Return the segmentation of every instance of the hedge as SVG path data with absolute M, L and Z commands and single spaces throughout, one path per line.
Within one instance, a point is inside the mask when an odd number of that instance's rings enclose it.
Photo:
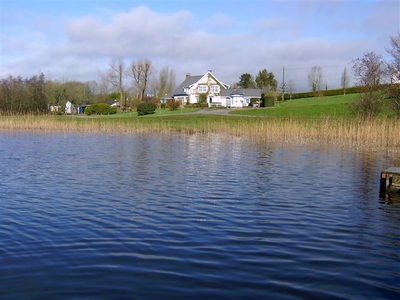
M 86 107 L 85 111 L 84 111 L 86 115 L 106 115 L 115 114 L 117 113 L 117 109 L 116 107 L 112 107 L 109 105 L 105 103 L 96 103 Z

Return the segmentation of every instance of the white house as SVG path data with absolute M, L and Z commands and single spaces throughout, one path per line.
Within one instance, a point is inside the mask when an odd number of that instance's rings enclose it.
M 203 75 L 192 76 L 189 74 L 187 74 L 185 79 L 178 87 L 173 93 L 172 96 L 174 99 L 179 100 L 184 104 L 189 103 L 198 103 L 200 94 L 207 94 L 208 103 L 212 97 L 219 95 L 222 90 L 229 88 L 229 85 L 226 84 L 217 79 L 214 74 L 210 70 Z
M 207 102 L 209 107 L 213 106 L 222 107 L 244 107 L 250 105 L 250 98 L 261 98 L 261 89 L 243 89 L 231 88 L 228 84 L 224 83 L 218 79 L 216 77 L 210 70 L 203 75 L 192 76 L 188 73 L 185 79 L 178 87 L 171 96 L 167 96 L 161 100 L 164 101 L 168 98 L 179 100 L 184 104 L 191 103 L 199 103 L 200 94 L 207 94 Z

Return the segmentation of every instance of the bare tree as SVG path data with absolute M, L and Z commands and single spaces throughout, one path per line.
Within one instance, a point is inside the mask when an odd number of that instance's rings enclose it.
M 346 89 L 348 88 L 349 82 L 349 77 L 348 73 L 347 68 L 344 68 L 344 70 L 341 77 L 341 85 L 343 89 L 343 94 L 346 95 Z
M 321 87 L 323 73 L 321 67 L 317 65 L 317 66 L 312 67 L 308 76 L 308 80 L 313 92 L 315 93 L 320 91 Z
M 158 77 L 154 82 L 153 87 L 156 92 L 156 95 L 159 99 L 167 94 L 172 93 L 176 83 L 176 75 L 174 71 L 169 69 L 169 67 L 164 67 L 159 73 Z
M 353 107 L 353 112 L 359 115 L 371 118 L 380 111 L 381 105 L 381 101 L 383 97 L 382 88 L 384 87 L 381 85 L 385 72 L 384 63 L 381 56 L 373 52 L 367 52 L 360 58 L 354 60 L 352 70 L 354 75 L 357 80 L 357 85 L 361 93 L 360 101 L 356 102 Z
M 399 32 L 394 36 L 390 36 L 390 40 L 391 48 L 386 50 L 392 57 L 392 61 L 388 63 L 389 76 L 390 74 L 392 83 L 400 83 L 400 32 Z
M 386 51 L 391 55 L 392 59 L 388 64 L 388 72 L 391 78 L 391 84 L 389 88 L 389 98 L 388 105 L 395 113 L 400 118 L 400 32 L 398 32 L 397 35 L 390 37 L 391 48 Z
M 86 83 L 89 89 L 91 95 L 99 94 L 100 90 L 98 82 L 94 80 L 89 80 L 91 81 L 87 81 Z
M 125 66 L 124 61 L 120 59 L 120 60 L 112 62 L 109 70 L 105 76 L 102 76 L 102 80 L 107 82 L 111 84 L 114 88 L 116 88 L 120 96 L 120 107 L 123 107 L 124 95 L 125 92 L 123 78 L 124 80 Z
M 146 89 L 148 85 L 149 80 L 153 70 L 152 64 L 150 60 L 147 60 L 143 61 L 139 60 L 138 62 L 132 62 L 130 67 L 129 74 L 133 79 L 134 80 L 134 84 L 138 91 L 139 95 L 139 101 L 143 101 Z

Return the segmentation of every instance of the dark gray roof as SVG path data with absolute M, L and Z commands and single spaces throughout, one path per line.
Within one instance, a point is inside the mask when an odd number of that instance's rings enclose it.
M 261 98 L 261 89 L 243 89 L 239 88 L 239 89 L 230 88 L 228 89 L 221 90 L 221 91 L 220 95 L 223 96 L 242 95 L 247 98 Z
M 190 76 L 183 81 L 175 90 L 173 93 L 174 94 L 180 94 L 184 93 L 184 88 L 186 87 L 190 88 L 189 87 L 194 84 L 201 79 L 204 75 L 197 75 L 195 76 Z
M 174 98 L 173 97 L 173 95 L 171 94 L 167 94 L 162 97 L 160 98 L 162 99 L 166 99 L 166 100 Z

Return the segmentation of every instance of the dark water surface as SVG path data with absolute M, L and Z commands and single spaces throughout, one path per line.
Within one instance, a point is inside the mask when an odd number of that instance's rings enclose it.
M 303 147 L 265 145 L 257 146 L 239 139 L 227 139 L 217 136 L 153 136 L 17 133 L 4 133 L 0 134 L 0 299 L 400 299 L 400 201 L 381 201 L 378 196 L 380 170 L 400 164 L 400 157 Z

